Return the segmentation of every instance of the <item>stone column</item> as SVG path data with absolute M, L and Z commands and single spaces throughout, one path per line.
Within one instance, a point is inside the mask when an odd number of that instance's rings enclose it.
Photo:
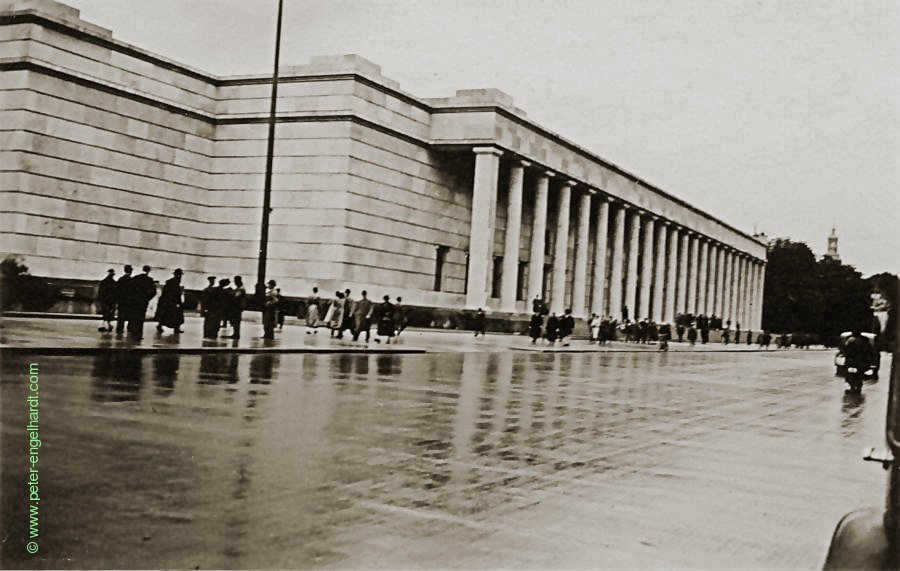
M 664 292 L 666 264 L 666 235 L 668 222 L 662 219 L 658 219 L 655 224 L 656 240 L 656 253 L 654 265 L 655 269 L 655 275 L 652 307 L 653 305 L 653 320 L 659 323 L 663 323 L 665 318 Z
M 472 150 L 476 153 L 471 215 L 469 250 L 468 284 L 466 295 L 466 306 L 471 309 L 486 306 L 489 271 L 492 261 L 495 220 L 494 218 L 498 179 L 499 161 L 502 151 L 493 147 L 476 147 Z
M 723 308 L 723 324 L 729 321 L 733 321 L 732 316 L 732 299 L 733 289 L 732 285 L 733 271 L 733 259 L 731 249 L 726 249 L 724 255 L 724 276 L 723 299 L 724 303 Z
M 715 313 L 718 317 L 722 318 L 724 314 L 724 289 L 725 279 L 724 275 L 725 265 L 725 253 L 721 243 L 717 247 L 717 292 L 716 311 Z
M 733 328 L 739 322 L 738 318 L 739 312 L 738 304 L 739 298 L 739 255 L 737 251 L 733 250 L 731 253 L 731 274 L 732 290 L 730 298 L 731 309 L 730 311 Z
M 709 267 L 709 243 L 707 239 L 703 238 L 700 244 L 700 252 L 698 276 L 698 293 L 697 314 L 708 315 L 707 304 L 708 277 Z
M 640 212 L 636 210 L 632 210 L 631 215 L 631 225 L 628 243 L 628 251 L 629 253 L 627 262 L 625 296 L 623 305 L 629 309 L 629 318 L 633 321 L 637 319 L 636 302 L 636 297 L 638 273 L 637 261 L 638 261 L 641 216 Z
M 677 259 L 679 230 L 673 223 L 668 226 L 668 261 L 667 282 L 665 300 L 665 320 L 667 323 L 674 324 L 676 312 L 677 282 Z
M 623 298 L 623 277 L 624 255 L 625 221 L 625 216 L 627 208 L 624 204 L 619 204 L 616 209 L 614 221 L 614 230 L 612 254 L 610 273 L 610 293 L 609 312 L 614 320 L 621 320 L 622 316 Z
M 529 262 L 529 281 L 526 308 L 530 310 L 530 300 L 537 296 L 542 294 L 545 251 L 545 241 L 548 206 L 548 197 L 549 177 L 554 175 L 548 172 L 539 173 L 536 179 L 534 211 Z
M 516 312 L 517 287 L 519 260 L 519 250 L 521 227 L 522 201 L 524 177 L 524 168 L 531 164 L 526 161 L 517 160 L 510 169 L 508 202 L 501 286 L 501 310 L 508 312 Z
M 653 235 L 655 216 L 648 215 L 644 224 L 644 229 L 642 251 L 642 262 L 640 270 L 640 281 L 641 281 L 639 306 L 635 314 L 635 318 L 651 318 L 650 306 L 652 290 L 653 268 L 654 255 L 653 254 Z
M 741 254 L 739 259 L 738 300 L 738 320 L 741 324 L 743 329 L 748 329 L 750 324 L 747 318 L 746 303 L 746 296 L 748 284 L 747 275 L 747 261 L 743 254 Z
M 587 191 L 579 196 L 578 215 L 578 223 L 576 236 L 572 306 L 573 315 L 577 317 L 586 317 L 586 294 L 589 236 L 589 227 L 591 204 L 591 194 Z
M 758 306 L 757 313 L 760 324 L 760 328 L 762 328 L 762 318 L 765 310 L 764 299 L 765 272 L 766 268 L 766 262 L 764 261 L 759 264 L 758 271 L 759 278 L 757 288 L 757 294 Z
M 692 234 L 690 238 L 690 258 L 689 279 L 687 291 L 687 307 L 686 312 L 696 315 L 700 313 L 697 311 L 698 283 L 699 274 L 698 270 L 699 260 L 699 252 L 700 240 L 698 235 Z
M 605 291 L 605 279 L 607 252 L 609 209 L 609 204 L 605 196 L 597 195 L 598 206 L 597 211 L 597 221 L 595 230 L 593 278 L 591 302 L 592 312 L 602 317 L 605 315 L 604 295 Z
M 560 186 L 558 192 L 558 214 L 557 214 L 553 264 L 551 303 L 551 310 L 560 315 L 565 311 L 565 293 L 569 224 L 569 217 L 572 181 L 564 181 Z
M 691 232 L 684 229 L 681 233 L 681 238 L 679 258 L 679 268 L 677 274 L 676 314 L 686 312 L 687 287 L 688 269 L 688 249 Z

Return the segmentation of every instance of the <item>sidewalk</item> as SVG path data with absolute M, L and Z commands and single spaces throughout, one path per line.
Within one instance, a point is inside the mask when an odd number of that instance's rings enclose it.
M 485 337 L 475 338 L 471 332 L 454 330 L 408 329 L 389 344 L 375 343 L 374 328 L 371 343 L 353 342 L 346 331 L 344 339 L 331 338 L 329 330 L 320 327 L 314 335 L 298 320 L 289 317 L 282 331 L 276 331 L 274 340 L 261 340 L 262 328 L 258 320 L 244 321 L 241 340 L 226 339 L 208 340 L 202 338 L 202 317 L 188 316 L 181 335 L 175 337 L 168 328 L 163 334 L 156 333 L 156 323 L 145 323 L 143 340 L 135 342 L 124 336 L 98 332 L 99 319 L 29 317 L 4 317 L 0 326 L 0 349 L 7 353 L 80 354 L 111 350 L 146 352 L 206 353 L 215 352 L 259 353 L 273 352 L 282 353 L 357 353 L 492 352 L 509 350 L 543 352 L 658 352 L 657 344 L 637 344 L 618 341 L 599 346 L 575 337 L 566 347 L 558 344 L 551 346 L 541 339 L 534 346 L 526 336 L 488 333 Z M 711 343 L 706 345 L 670 342 L 669 352 L 737 352 L 760 351 L 757 345 Z

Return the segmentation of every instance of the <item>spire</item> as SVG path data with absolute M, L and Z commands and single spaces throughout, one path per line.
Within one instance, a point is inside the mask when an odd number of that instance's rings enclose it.
M 833 225 L 832 227 L 831 233 L 828 237 L 828 243 L 827 252 L 825 255 L 825 257 L 833 260 L 840 263 L 840 257 L 838 251 L 838 238 L 835 227 Z

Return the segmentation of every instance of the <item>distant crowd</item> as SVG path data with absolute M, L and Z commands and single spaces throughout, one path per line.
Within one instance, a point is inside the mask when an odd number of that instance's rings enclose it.
M 318 288 L 314 287 L 305 304 L 305 315 L 299 317 L 306 320 L 307 334 L 316 334 L 320 327 L 329 328 L 332 337 L 343 339 L 347 330 L 356 342 L 362 337 L 367 344 L 370 340 L 372 326 L 376 328 L 375 342 L 380 343 L 383 337 L 387 345 L 406 328 L 405 309 L 399 296 L 393 304 L 388 295 L 384 295 L 381 302 L 376 304 L 369 299 L 366 291 L 362 291 L 359 299 L 352 299 L 351 290 L 336 292 L 333 301 L 324 300 L 319 297 Z M 127 333 L 131 339 L 140 340 L 143 336 L 144 322 L 150 302 L 157 295 L 156 282 L 150 276 L 151 266 L 144 266 L 142 274 L 133 277 L 133 266 L 125 265 L 122 276 L 116 279 L 114 269 L 109 269 L 98 289 L 98 302 L 104 325 L 98 329 L 105 332 Z M 242 314 L 246 307 L 247 295 L 241 276 L 219 279 L 210 275 L 207 287 L 200 292 L 199 309 L 203 319 L 203 337 L 207 339 L 225 338 L 241 339 Z M 162 287 L 155 312 L 156 328 L 160 334 L 168 327 L 177 335 L 183 332 L 184 316 L 184 289 L 181 283 L 183 272 L 177 268 Z M 269 280 L 265 287 L 262 311 L 263 339 L 273 339 L 276 331 L 283 328 L 288 305 L 275 280 Z
M 401 296 L 392 302 L 390 296 L 384 295 L 380 303 L 372 301 L 365 290 L 354 300 L 351 290 L 337 291 L 331 300 L 321 298 L 315 286 L 296 316 L 305 321 L 307 334 L 316 334 L 320 328 L 327 328 L 332 338 L 343 339 L 346 331 L 354 341 L 370 342 L 375 327 L 374 341 L 388 344 L 406 328 L 407 320 Z M 593 313 L 588 320 L 589 342 L 602 345 L 615 340 L 641 344 L 658 343 L 661 349 L 666 349 L 670 341 L 707 344 L 712 330 L 719 330 L 722 343 L 756 343 L 767 350 L 774 338 L 768 331 L 761 331 L 754 337 L 753 332 L 713 315 L 677 315 L 674 325 L 646 319 L 629 320 L 627 306 L 623 311 L 623 321 Z M 156 281 L 150 276 L 151 266 L 143 266 L 142 273 L 134 276 L 132 265 L 126 265 L 118 280 L 111 268 L 99 285 L 98 300 L 103 322 L 100 331 L 123 333 L 136 340 L 143 338 L 144 321 L 150 302 L 157 294 Z M 200 292 L 199 308 L 203 321 L 203 337 L 207 339 L 225 338 L 240 339 L 243 312 L 246 308 L 247 294 L 241 276 L 220 279 L 210 275 L 207 287 Z M 533 344 L 543 340 L 550 345 L 568 346 L 575 329 L 575 319 L 568 307 L 561 316 L 550 310 L 539 296 L 533 300 L 528 332 Z M 155 312 L 157 333 L 170 327 L 176 335 L 183 332 L 184 316 L 184 289 L 181 283 L 183 272 L 178 268 L 162 287 Z M 276 331 L 283 328 L 289 305 L 274 280 L 268 280 L 262 300 L 263 339 L 273 339 Z M 774 339 L 776 347 L 809 347 L 813 337 L 802 334 L 781 334 Z M 480 307 L 474 314 L 474 337 L 485 336 L 488 317 Z

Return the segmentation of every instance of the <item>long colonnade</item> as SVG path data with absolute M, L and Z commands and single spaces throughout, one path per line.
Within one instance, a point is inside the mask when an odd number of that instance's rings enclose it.
M 531 167 L 535 175 L 532 224 L 528 266 L 526 301 L 540 295 L 548 301 L 550 310 L 560 315 L 569 307 L 576 317 L 586 317 L 593 313 L 618 319 L 649 320 L 672 324 L 678 314 L 717 316 L 733 327 L 760 329 L 765 261 L 650 211 L 517 157 L 513 159 L 510 169 L 499 305 L 498 310 L 516 314 L 521 275 L 519 258 L 525 173 Z M 495 147 L 474 147 L 475 161 L 466 300 L 467 308 L 487 307 L 491 288 L 494 232 L 496 220 L 500 160 L 504 152 Z M 568 264 L 570 226 L 574 224 L 574 264 Z M 544 272 L 548 254 L 551 275 L 546 293 Z M 555 219 L 548 220 L 548 212 L 556 211 Z M 549 241 L 551 252 L 544 251 Z M 547 241 L 548 226 L 552 237 Z

